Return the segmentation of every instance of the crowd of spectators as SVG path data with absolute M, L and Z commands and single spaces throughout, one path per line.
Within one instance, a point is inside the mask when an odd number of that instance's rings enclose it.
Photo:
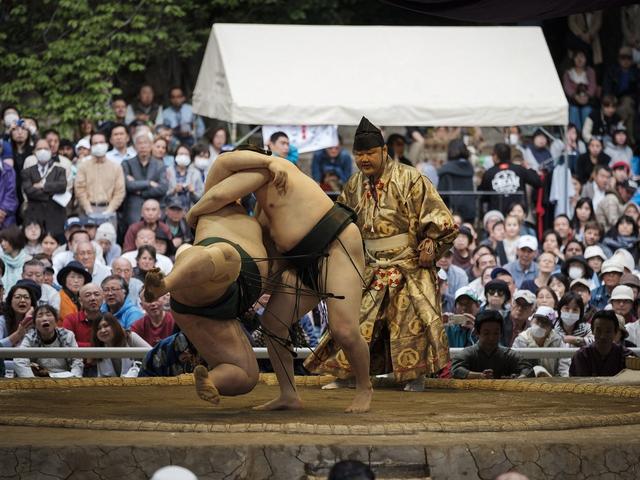
M 637 7 L 622 15 L 625 35 L 614 64 L 604 65 L 598 35 L 599 13 L 570 18 L 571 39 L 561 80 L 569 103 L 570 126 L 561 132 L 512 126 L 505 128 L 500 142 L 489 144 L 481 128 L 407 127 L 405 134 L 391 133 L 385 141 L 392 160 L 417 168 L 438 187 L 461 229 L 453 247 L 438 261 L 440 294 L 450 346 L 470 348 L 452 363 L 452 375 L 469 377 L 584 374 L 589 363 L 592 372 L 613 372 L 612 362 L 594 368 L 593 359 L 609 358 L 605 337 L 624 348 L 640 343 L 640 277 L 637 269 L 640 256 L 639 123 L 640 90 L 639 47 L 632 25 L 640 24 Z M 233 147 L 224 127 L 206 129 L 179 86 L 167 91 L 168 105 L 161 105 L 152 86 L 144 84 L 131 102 L 121 97 L 112 98 L 110 117 L 97 122 L 82 118 L 72 139 L 64 138 L 53 128 L 40 130 L 39 119 L 22 115 L 17 106 L 5 105 L 2 111 L 0 190 L 0 258 L 1 290 L 0 343 L 3 347 L 110 346 L 154 347 L 146 365 L 127 359 L 82 360 L 20 359 L 0 361 L 0 367 L 20 375 L 150 375 L 188 371 L 198 354 L 173 321 L 166 296 L 151 303 L 142 301 L 143 277 L 154 266 L 170 273 L 177 247 L 194 239 L 184 219 L 187 210 L 203 195 L 207 172 L 219 154 Z M 354 171 L 353 159 L 340 138 L 339 144 L 313 153 L 309 173 L 326 192 L 338 192 Z M 507 350 L 511 347 L 582 347 L 579 365 L 568 360 L 522 363 Z M 303 317 L 296 331 L 297 345 L 314 347 L 327 321 L 323 306 Z M 298 163 L 298 151 L 284 132 L 275 132 L 266 146 L 276 155 Z M 243 320 L 253 346 L 264 345 L 256 320 L 266 298 Z M 171 366 L 156 360 L 173 357 Z

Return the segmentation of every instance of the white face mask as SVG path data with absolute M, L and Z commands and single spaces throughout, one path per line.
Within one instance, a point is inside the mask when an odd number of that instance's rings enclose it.
M 50 160 L 52 156 L 51 151 L 47 149 L 40 149 L 35 151 L 35 155 L 38 162 L 42 165 L 47 164 Z
M 15 121 L 16 123 L 18 119 L 19 121 L 19 117 L 17 114 L 13 113 L 7 113 L 4 117 L 4 123 L 6 127 L 10 127 Z
M 577 323 L 579 319 L 579 313 L 568 312 L 562 311 L 561 314 L 561 318 L 564 325 L 570 327 Z
M 569 276 L 572 280 L 580 278 L 582 278 L 584 274 L 584 272 L 583 268 L 578 266 L 573 266 L 575 267 L 570 267 L 568 271 Z
M 537 339 L 543 338 L 546 334 L 546 329 L 541 326 L 535 324 L 530 327 L 530 328 L 532 336 Z
M 508 140 L 510 145 L 517 145 L 519 142 L 519 135 L 514 133 L 510 133 L 509 136 L 509 140 Z
M 201 157 L 197 156 L 194 161 L 196 168 L 203 170 L 207 169 L 209 166 L 209 158 L 205 157 Z
M 37 129 L 35 125 L 30 125 L 28 126 L 27 127 L 28 132 L 29 131 L 32 136 L 35 136 L 37 133 Z
M 190 164 L 191 160 L 189 155 L 178 155 L 175 157 L 175 161 L 178 166 L 186 167 Z M 202 157 L 197 157 L 200 158 Z
M 99 143 L 97 143 L 91 146 L 91 154 L 96 157 L 103 157 L 107 152 L 108 148 L 108 144 L 103 142 Z

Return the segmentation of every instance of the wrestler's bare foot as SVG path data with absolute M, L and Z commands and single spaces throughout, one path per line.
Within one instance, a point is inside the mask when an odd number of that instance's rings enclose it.
M 369 411 L 373 392 L 373 388 L 367 388 L 363 389 L 356 389 L 356 394 L 351 404 L 345 411 L 347 413 L 364 413 Z
M 153 268 L 147 272 L 144 282 L 144 297 L 146 302 L 151 302 L 163 295 L 166 289 L 164 279 L 164 275 L 159 268 Z
M 209 373 L 206 367 L 199 365 L 194 370 L 194 375 L 196 390 L 199 397 L 203 400 L 216 405 L 219 403 L 220 399 L 219 393 L 209 378 Z
M 281 410 L 297 410 L 303 408 L 303 404 L 300 398 L 296 395 L 297 396 L 289 397 L 281 396 L 264 404 L 257 406 L 252 409 L 256 410 L 264 411 Z

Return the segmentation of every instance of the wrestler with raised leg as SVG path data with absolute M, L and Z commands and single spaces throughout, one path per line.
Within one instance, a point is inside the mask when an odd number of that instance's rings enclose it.
M 269 355 L 280 386 L 280 397 L 256 408 L 266 410 L 295 409 L 303 407 L 293 379 L 293 358 L 288 346 L 283 344 L 282 339 L 288 339 L 290 326 L 319 302 L 325 291 L 334 294 L 327 299 L 329 323 L 333 338 L 339 345 L 353 368 L 356 381 L 356 395 L 346 412 L 364 412 L 369 410 L 372 394 L 372 387 L 369 375 L 369 350 L 359 331 L 358 322 L 362 291 L 361 275 L 364 265 L 364 254 L 360 232 L 354 223 L 355 217 L 350 209 L 333 203 L 313 180 L 288 161 L 252 150 L 239 150 L 220 155 L 208 175 L 203 198 L 187 213 L 187 221 L 194 226 L 200 216 L 214 213 L 233 199 L 246 195 L 253 190 L 220 189 L 219 182 L 256 169 L 270 169 L 274 182 L 267 180 L 253 191 L 257 197 L 259 209 L 258 220 L 268 231 L 277 249 L 291 267 L 281 276 L 281 282 L 290 286 L 272 294 L 262 319 L 265 330 Z M 286 193 L 281 190 L 282 178 L 286 178 Z

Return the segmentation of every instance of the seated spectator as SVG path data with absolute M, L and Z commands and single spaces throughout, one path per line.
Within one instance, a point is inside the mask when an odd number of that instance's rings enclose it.
M 456 292 L 461 288 L 469 284 L 467 273 L 464 270 L 457 266 L 452 264 L 452 257 L 453 253 L 451 249 L 447 249 L 436 263 L 437 267 L 443 270 L 447 273 L 447 278 L 449 289 L 454 292 Z
M 500 312 L 503 318 L 506 317 L 507 312 L 506 305 L 511 299 L 511 295 L 507 283 L 502 280 L 495 279 L 488 282 L 485 286 L 485 293 L 486 302 L 482 307 L 483 310 L 492 310 Z
M 91 338 L 92 332 L 92 325 L 102 318 L 102 313 L 100 310 L 103 300 L 103 293 L 101 288 L 94 283 L 88 283 L 80 288 L 79 295 L 80 311 L 67 315 L 63 320 L 63 327 L 73 332 L 79 347 L 89 347 L 93 344 Z
M 190 209 L 202 196 L 204 192 L 204 185 L 202 171 L 192 163 L 192 153 L 190 148 L 185 145 L 179 145 L 176 151 L 175 160 L 175 165 L 167 170 L 169 184 L 167 196 L 171 198 L 186 211 Z
M 440 269 L 437 271 L 438 287 L 437 287 L 440 294 L 441 306 L 441 311 L 446 312 L 451 312 L 454 308 L 454 304 L 455 300 L 452 294 L 449 293 L 448 280 L 448 275 L 444 270 Z
M 554 292 L 557 298 L 561 299 L 569 289 L 570 281 L 568 277 L 561 273 L 555 273 L 550 276 L 547 284 Z
M 166 203 L 165 215 L 163 220 L 169 228 L 171 236 L 170 237 L 175 248 L 177 248 L 184 243 L 189 243 L 193 242 L 193 235 L 191 229 L 187 224 L 185 217 L 186 211 L 182 204 L 174 197 L 168 197 Z
M 134 139 L 135 146 L 137 154 L 134 158 L 122 161 L 122 167 L 125 175 L 126 195 L 123 207 L 123 221 L 128 225 L 136 224 L 139 220 L 141 210 L 144 218 L 144 204 L 152 199 L 160 202 L 168 191 L 168 184 L 165 164 L 158 162 L 151 162 L 151 151 L 152 139 L 150 133 L 140 132 Z M 158 202 L 156 222 L 160 217 L 160 207 Z M 127 236 L 123 248 L 127 250 Z
M 473 181 L 474 169 L 469 160 L 470 154 L 462 139 L 454 139 L 449 142 L 447 149 L 447 157 L 448 161 L 438 170 L 439 183 L 438 184 L 438 190 L 442 192 L 447 191 L 464 191 L 471 192 L 475 190 Z M 471 197 L 459 195 L 442 195 L 442 198 L 450 209 L 460 214 L 464 221 L 473 222 L 476 216 L 475 197 Z
M 549 170 L 548 164 L 552 161 L 551 153 L 549 147 L 549 139 L 543 130 L 538 128 L 533 134 L 532 139 L 532 143 L 525 148 L 523 154 L 524 161 L 528 167 L 536 171 L 543 169 L 543 168 Z
M 623 214 L 617 221 L 614 228 L 607 233 L 604 238 L 603 243 L 606 247 L 613 251 L 620 249 L 623 249 L 631 253 L 634 258 L 638 259 L 640 255 L 639 240 L 640 242 L 638 226 L 632 217 Z
M 587 65 L 587 58 L 585 52 L 580 50 L 575 50 L 573 58 L 573 66 L 564 72 L 562 79 L 565 93 L 569 102 L 569 121 L 576 126 L 580 130 L 591 112 L 591 104 L 596 94 L 597 85 L 595 72 L 591 67 Z
M 579 181 L 583 184 L 590 180 L 598 167 L 608 167 L 611 159 L 604 151 L 604 145 L 602 139 L 599 137 L 592 137 L 587 144 L 587 152 L 579 156 L 576 163 L 576 175 Z
M 571 228 L 574 233 L 573 238 L 582 242 L 584 239 L 584 230 L 587 223 L 596 220 L 594 211 L 591 199 L 583 197 L 579 199 L 578 198 L 571 221 Z
M 160 203 L 154 199 L 148 199 L 142 205 L 142 220 L 131 224 L 127 230 L 123 245 L 123 251 L 127 252 L 135 250 L 138 246 L 136 244 L 136 237 L 139 231 L 143 229 L 149 229 L 155 232 L 157 229 L 161 229 L 165 232 L 167 236 L 171 237 L 171 233 L 169 228 L 165 223 L 161 221 L 161 215 L 162 213 Z
M 176 250 L 171 239 L 160 229 L 156 234 L 156 241 L 155 243 L 156 255 L 163 255 L 169 258 L 173 263 L 174 259 L 175 251 Z
M 573 237 L 573 231 L 570 224 L 570 220 L 567 215 L 562 214 L 555 216 L 553 224 L 553 229 L 559 236 L 561 240 L 561 246 L 562 250 L 566 246 L 568 241 Z
M 350 177 L 352 173 L 353 163 L 352 157 L 342 145 L 342 138 L 340 137 L 337 145 L 315 152 L 312 159 L 311 168 L 311 176 L 316 182 L 320 183 L 324 176 L 328 172 L 334 172 L 338 177 L 341 184 L 344 185 Z M 389 152 L 390 156 L 399 153 L 394 151 L 393 153 Z M 388 143 L 392 140 L 390 136 Z M 401 157 L 403 152 L 400 152 Z
M 615 337 L 620 328 L 616 315 L 613 311 L 601 310 L 596 313 L 592 321 L 594 342 L 581 347 L 579 351 L 573 355 L 569 372 L 569 376 L 612 376 L 616 375 L 625 368 L 625 358 L 633 354 L 625 347 L 614 342 Z
M 141 318 L 132 324 L 131 331 L 136 333 L 150 345 L 154 347 L 157 343 L 173 334 L 175 323 L 171 312 L 165 310 L 165 306 L 169 304 L 169 294 L 159 298 L 152 302 L 145 302 L 141 291 L 140 301 L 145 315 Z
M 472 265 L 470 245 L 473 241 L 473 234 L 467 227 L 460 227 L 459 233 L 453 244 L 453 252 L 452 263 L 457 266 L 465 270 L 469 269 Z
M 81 264 L 91 276 L 91 281 L 95 283 L 100 284 L 102 280 L 111 274 L 111 269 L 102 263 L 96 262 L 96 250 L 92 242 L 81 241 L 76 246 L 74 254 L 75 260 Z
M 101 309 L 103 313 L 110 313 L 119 321 L 123 328 L 128 330 L 134 322 L 144 316 L 144 312 L 133 302 L 127 298 L 128 292 L 128 286 L 126 282 L 123 278 L 116 275 L 112 275 L 104 279 L 101 286 L 104 294 L 105 303 Z
M 602 201 L 601 201 L 596 209 L 596 217 L 598 222 L 606 231 L 615 225 L 618 219 L 623 215 L 625 206 L 631 199 L 636 192 L 638 185 L 634 180 L 628 180 L 623 182 L 617 182 L 614 190 L 609 190 Z
M 513 343 L 513 348 L 560 348 L 562 345 L 562 339 L 554 330 L 554 325 L 557 319 L 557 314 L 555 310 L 549 307 L 542 306 L 537 308 L 531 319 L 531 326 L 516 337 Z M 558 376 L 558 359 L 551 358 L 537 359 L 538 366 L 533 368 L 537 376 Z
M 14 225 L 0 231 L 0 244 L 1 248 L 0 257 L 4 265 L 4 271 L 2 277 L 2 281 L 5 288 L 9 289 L 21 278 L 23 266 L 25 262 L 31 259 L 31 256 L 26 253 L 25 248 L 25 238 L 23 233 L 18 226 Z
M 594 306 L 590 304 L 591 296 L 592 284 L 590 280 L 583 278 L 579 278 L 572 281 L 570 285 L 570 292 L 578 294 L 582 299 L 585 306 L 584 319 L 585 323 L 591 324 L 593 316 L 597 310 Z
M 509 271 L 502 267 L 495 267 L 491 273 L 491 280 L 498 280 L 502 281 L 506 283 L 511 297 L 512 297 L 517 289 L 513 278 Z
M 43 262 L 39 260 L 34 259 L 25 262 L 22 272 L 22 280 L 29 280 L 34 282 L 41 288 L 41 299 L 42 303 L 52 305 L 58 312 L 60 307 L 60 295 L 57 290 L 44 282 L 44 278 L 45 266 Z
M 514 340 L 518 335 L 528 327 L 529 319 L 535 310 L 536 300 L 536 296 L 531 292 L 527 290 L 517 290 L 514 294 L 511 303 L 511 309 L 506 316 L 503 324 L 501 346 L 511 347 Z
M 18 346 L 22 341 L 27 333 L 33 326 L 33 310 L 37 305 L 40 295 L 37 288 L 29 288 L 29 286 L 16 286 L 9 290 L 3 310 L 3 315 L 0 316 L 0 347 L 7 348 Z M 4 363 L 6 369 L 13 369 L 13 361 L 7 359 Z
M 560 260 L 564 260 L 564 255 L 561 250 L 562 241 L 558 233 L 550 229 L 543 232 L 542 238 L 543 242 L 542 245 L 542 252 L 552 254 L 555 258 Z
M 79 311 L 80 306 L 78 296 L 80 288 L 84 285 L 91 282 L 92 276 L 81 263 L 76 261 L 72 261 L 59 271 L 57 278 L 57 282 L 62 288 L 60 292 L 60 314 L 61 318 L 66 318 L 66 316 Z
M 121 257 L 127 259 L 132 264 L 132 268 L 136 266 L 136 258 L 138 255 L 138 248 L 145 246 L 153 246 L 155 249 L 156 241 L 156 236 L 154 231 L 148 228 L 139 229 L 135 239 L 135 250 L 126 252 Z M 156 266 L 166 275 L 172 270 L 173 266 L 171 259 L 166 256 L 156 252 Z
M 223 153 L 225 145 L 228 147 L 229 140 L 229 135 L 227 131 L 224 127 L 219 127 L 212 129 L 206 139 L 208 144 L 209 156 L 213 164 L 219 155 Z
M 637 260 L 627 249 L 620 248 L 615 251 L 610 259 L 615 261 L 623 267 L 623 273 L 631 273 L 635 271 L 636 267 Z
M 469 269 L 466 270 L 467 275 L 469 280 L 475 280 L 479 278 L 486 267 L 489 266 L 495 267 L 497 264 L 495 252 L 490 246 L 481 244 L 474 250 L 471 259 L 473 266 Z M 473 287 L 478 291 L 477 286 Z M 479 296 L 483 296 L 482 292 Z
M 522 283 L 521 289 L 530 291 L 535 295 L 540 287 L 548 285 L 550 277 L 556 268 L 556 258 L 554 254 L 547 252 L 543 252 L 538 257 L 536 261 L 538 268 L 538 273 L 534 280 L 528 280 Z
M 501 220 L 493 222 L 490 230 L 488 231 L 489 235 L 484 240 L 480 242 L 479 246 L 488 246 L 496 252 L 500 265 L 508 263 L 503 243 L 505 232 L 504 222 Z
M 532 372 L 531 366 L 525 361 L 520 358 L 508 348 L 499 345 L 503 320 L 498 312 L 486 309 L 478 314 L 475 321 L 475 331 L 479 341 L 474 345 L 466 348 L 459 354 L 455 356 L 452 362 L 453 377 L 461 379 L 482 379 L 523 377 L 530 376 Z
M 23 229 L 26 242 L 24 248 L 26 255 L 32 256 L 43 252 L 41 242 L 43 233 L 41 225 L 36 220 L 26 219 L 23 223 L 22 227 Z
M 40 242 L 42 253 L 46 255 L 49 260 L 52 260 L 54 254 L 60 246 L 60 242 L 59 237 L 50 232 L 44 232 L 44 233 Z
M 569 283 L 573 280 L 581 278 L 589 280 L 593 277 L 593 272 L 586 260 L 582 255 L 573 255 L 565 261 L 561 269 L 561 273 L 568 279 Z M 568 289 L 568 285 L 565 289 L 565 293 Z
M 515 216 L 519 221 L 521 226 L 520 235 L 526 235 L 537 236 L 537 232 L 533 225 L 527 222 L 526 217 L 526 211 L 524 206 L 521 202 L 515 201 L 511 202 L 506 215 Z
M 73 332 L 57 326 L 58 317 L 57 311 L 49 305 L 40 305 L 34 309 L 34 328 L 25 335 L 19 348 L 77 348 L 77 344 Z M 14 358 L 16 376 L 26 378 L 51 376 L 82 377 L 83 371 L 82 359 L 78 358 L 69 359 L 63 358 L 44 358 L 40 357 L 35 359 L 23 358 Z
M 592 138 L 597 137 L 601 139 L 601 145 L 604 146 L 604 143 L 610 142 L 613 130 L 621 120 L 620 116 L 615 112 L 618 104 L 616 97 L 612 95 L 605 95 L 602 99 L 600 108 L 594 108 L 589 117 L 585 120 L 582 132 L 582 136 L 585 141 L 590 143 Z
M 483 221 L 483 227 L 482 231 L 486 234 L 485 235 L 492 231 L 494 225 L 499 221 L 504 223 L 505 217 L 499 210 L 491 210 L 484 214 Z
M 443 316 L 443 320 L 445 324 L 445 331 L 447 335 L 450 348 L 462 348 L 470 346 L 475 342 L 472 336 L 475 318 L 480 308 L 480 302 L 475 293 L 471 288 L 465 286 L 458 289 L 455 293 L 455 300 L 453 312 L 444 311 Z
M 600 272 L 601 285 L 592 291 L 591 305 L 593 305 L 596 309 L 601 310 L 609 303 L 611 294 L 613 290 L 620 282 L 624 269 L 614 258 L 603 262 Z
M 143 282 L 133 277 L 133 266 L 129 260 L 123 257 L 117 257 L 112 263 L 112 270 L 113 274 L 122 277 L 127 285 L 129 293 L 126 298 L 136 305 L 139 306 L 140 297 L 140 293 L 143 287 Z
M 562 347 L 566 348 L 581 347 L 594 341 L 590 325 L 585 321 L 584 314 L 584 305 L 581 296 L 574 293 L 569 292 L 559 300 L 556 310 L 559 318 L 554 327 L 555 330 L 562 339 Z M 559 371 L 560 375 L 566 377 L 568 374 L 570 361 L 564 357 L 559 363 Z
M 610 187 L 612 173 L 608 166 L 601 164 L 597 164 L 593 170 L 593 179 L 586 183 L 583 188 L 581 193 L 582 197 L 591 199 L 594 215 L 597 207 L 606 194 Z M 595 220 L 595 216 L 594 218 L 591 220 Z
M 547 306 L 555 309 L 558 303 L 558 299 L 554 291 L 550 287 L 545 285 L 539 288 L 536 294 L 536 304 L 538 307 L 543 306 Z
M 147 377 L 154 376 L 175 376 L 187 373 L 192 373 L 196 365 L 201 363 L 197 350 L 183 333 L 179 332 L 161 340 L 148 352 L 143 361 L 142 369 L 139 376 L 143 376 Z
M 521 288 L 522 284 L 527 280 L 534 280 L 538 273 L 538 268 L 534 261 L 538 248 L 538 243 L 535 237 L 527 235 L 522 235 L 517 242 L 517 260 L 511 262 L 503 267 L 510 272 L 515 282 L 517 288 Z
M 584 244 L 587 249 L 590 247 L 596 247 L 602 251 L 607 257 L 605 259 L 612 255 L 612 251 L 601 243 L 599 242 L 603 239 L 603 234 L 601 226 L 595 221 L 593 222 L 588 222 L 585 226 Z M 586 255 L 586 249 L 585 251 L 585 257 Z
M 91 238 L 89 232 L 84 229 L 79 229 L 72 232 L 69 236 L 67 244 L 67 250 L 60 251 L 54 255 L 52 262 L 54 270 L 58 272 L 66 265 L 75 259 L 75 251 L 79 243 L 84 242 L 90 242 Z M 96 253 L 96 261 L 100 262 L 100 260 L 104 258 L 101 247 L 97 243 L 93 243 Z
M 631 161 L 634 153 L 628 144 L 628 138 L 626 128 L 621 124 L 616 126 L 613 132 L 612 142 L 606 145 L 604 152 L 610 157 L 610 165 L 613 169 L 614 164 L 621 162 L 626 165 L 628 174 L 629 174 L 631 167 Z
M 102 319 L 94 323 L 92 331 L 92 342 L 94 347 L 128 347 L 139 348 L 144 347 L 148 348 L 151 346 L 136 333 L 124 329 L 115 317 L 109 313 L 105 313 Z M 105 358 L 97 360 L 97 377 L 137 377 L 140 370 L 141 362 L 135 360 L 130 358 Z
M 624 122 L 633 144 L 635 141 L 633 134 L 635 126 L 635 121 L 636 109 L 638 98 L 638 92 L 640 88 L 640 72 L 637 66 L 633 64 L 632 51 L 628 46 L 623 46 L 619 48 L 618 59 L 618 64 L 610 66 L 605 75 L 603 82 L 603 94 L 614 96 L 618 103 L 616 112 Z
M 102 223 L 97 230 L 95 240 L 101 247 L 103 254 L 103 260 L 106 266 L 110 266 L 113 260 L 122 254 L 121 247 L 116 242 L 116 231 L 111 223 Z
M 136 259 L 136 267 L 133 268 L 133 276 L 143 283 L 147 272 L 156 267 L 156 248 L 150 245 L 146 245 L 138 248 Z
M 636 298 L 631 287 L 621 284 L 614 288 L 611 295 L 610 303 L 614 312 L 625 319 L 625 323 L 631 323 L 636 321 L 637 319 L 634 309 Z
M 610 164 L 612 172 L 612 178 L 615 183 L 624 182 L 630 178 L 630 169 L 627 163 L 623 161 L 618 161 Z
M 505 235 L 502 243 L 504 247 L 505 255 L 507 260 L 503 265 L 515 261 L 517 256 L 517 245 L 520 238 L 521 224 L 520 220 L 517 216 L 511 215 L 506 215 L 504 227 L 505 231 Z
M 583 256 L 584 252 L 584 245 L 579 241 L 575 239 L 569 239 L 565 244 L 564 248 L 564 252 L 565 262 L 572 257 L 577 256 Z

